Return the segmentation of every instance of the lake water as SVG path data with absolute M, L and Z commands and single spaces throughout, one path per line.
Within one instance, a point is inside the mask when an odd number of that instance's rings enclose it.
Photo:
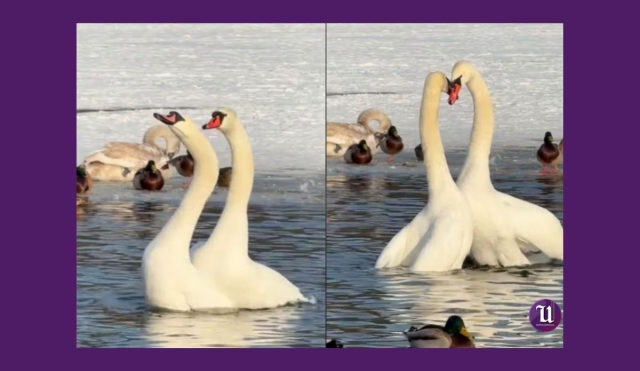
M 370 166 L 349 166 L 338 160 L 328 162 L 327 190 L 327 337 L 340 339 L 348 347 L 407 347 L 408 343 L 401 332 L 413 325 L 418 326 L 429 323 L 444 324 L 449 315 L 458 314 L 463 318 L 478 347 L 563 347 L 563 324 L 550 333 L 536 332 L 528 322 L 528 310 L 533 303 L 544 298 L 553 300 L 563 307 L 563 266 L 549 264 L 541 254 L 531 256 L 529 260 L 541 263 L 524 269 L 469 269 L 443 274 L 413 274 L 402 268 L 378 271 L 373 268 L 378 256 L 388 241 L 422 209 L 428 200 L 424 164 L 415 160 L 412 150 L 398 154 L 394 165 L 385 164 L 385 155 L 377 156 Z M 563 174 L 561 169 L 557 175 L 541 175 L 535 157 L 536 147 L 526 148 L 495 148 L 492 153 L 492 179 L 496 189 L 549 209 L 562 221 L 563 217 Z M 454 150 L 446 153 L 452 174 L 457 177 L 466 154 L 465 150 Z
M 257 177 L 249 212 L 249 248 L 251 258 L 277 270 L 300 288 L 304 295 L 316 297 L 317 303 L 258 311 L 242 311 L 227 315 L 160 313 L 148 311 L 144 302 L 141 272 L 141 261 L 144 249 L 169 219 L 185 192 L 181 187 L 184 178 L 172 178 L 160 193 L 137 191 L 129 184 L 97 183 L 89 195 L 89 204 L 79 208 L 77 226 L 77 347 L 323 347 L 325 331 L 325 224 L 324 177 L 306 178 L 285 178 L 265 175 Z M 194 237 L 195 242 L 203 241 L 209 236 L 220 214 L 227 192 L 217 187 L 199 221 Z

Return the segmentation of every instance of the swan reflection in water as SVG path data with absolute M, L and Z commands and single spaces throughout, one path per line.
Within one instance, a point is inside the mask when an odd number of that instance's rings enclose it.
M 299 309 L 292 307 L 284 307 L 263 311 L 241 311 L 225 314 L 194 313 L 158 312 L 150 313 L 144 325 L 144 337 L 151 347 L 174 348 L 229 347 L 286 347 L 295 336 L 295 329 L 300 326 L 297 322 L 301 320 Z M 284 333 L 292 335 L 283 337 Z

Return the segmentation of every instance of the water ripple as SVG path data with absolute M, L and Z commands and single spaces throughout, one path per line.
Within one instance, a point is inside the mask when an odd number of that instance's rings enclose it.
M 249 207 L 250 243 L 250 256 L 255 260 L 264 263 L 280 272 L 300 288 L 305 295 L 317 298 L 317 304 L 306 304 L 263 311 L 243 311 L 224 315 L 163 313 L 150 312 L 145 308 L 141 275 L 141 261 L 144 248 L 168 220 L 184 195 L 180 179 L 171 179 L 163 195 L 133 191 L 130 185 L 97 183 L 89 196 L 89 203 L 78 216 L 77 227 L 77 346 L 85 347 L 324 347 L 325 329 L 325 212 L 323 179 L 314 179 L 317 186 L 306 192 L 301 192 L 298 186 L 309 179 L 294 177 L 280 183 L 274 190 L 264 179 L 256 181 L 256 198 Z M 223 208 L 225 191 L 217 190 L 207 203 L 198 223 L 194 236 L 194 243 L 205 240 L 210 234 Z
M 407 343 L 401 332 L 410 326 L 431 323 L 443 324 L 449 315 L 460 314 L 475 337 L 477 347 L 563 347 L 563 326 L 550 333 L 537 333 L 528 322 L 528 310 L 535 301 L 548 297 L 563 306 L 563 265 L 547 263 L 541 254 L 531 256 L 531 260 L 542 263 L 523 269 L 470 269 L 444 274 L 413 274 L 404 269 L 378 271 L 372 268 L 379 254 L 388 241 L 423 208 L 428 199 L 424 167 L 404 151 L 397 159 L 395 165 L 390 166 L 385 163 L 386 156 L 376 157 L 372 165 L 363 167 L 349 166 L 339 161 L 329 161 L 327 174 L 327 337 L 340 339 L 349 347 L 406 347 Z M 539 175 L 533 148 L 503 148 L 493 150 L 492 179 L 496 189 L 545 207 L 563 219 L 563 175 Z M 454 177 L 459 173 L 466 152 L 452 151 L 446 154 Z

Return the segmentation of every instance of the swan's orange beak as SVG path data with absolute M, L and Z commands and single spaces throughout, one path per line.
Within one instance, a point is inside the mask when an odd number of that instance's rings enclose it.
M 215 115 L 217 116 L 213 117 L 212 118 L 207 124 L 203 125 L 203 130 L 212 129 L 218 128 L 221 124 L 222 121 L 221 120 L 220 116 Z
M 461 87 L 462 86 L 458 84 L 454 84 L 449 90 L 448 95 L 449 95 L 448 104 L 453 105 L 458 99 L 459 94 Z
M 153 116 L 157 119 L 165 124 L 170 125 L 174 125 L 177 121 L 177 115 L 173 112 L 171 112 L 171 113 L 167 115 L 163 115 L 158 113 L 154 113 Z

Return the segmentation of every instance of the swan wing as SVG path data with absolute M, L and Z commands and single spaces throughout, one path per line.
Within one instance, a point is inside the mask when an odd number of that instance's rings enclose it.
M 157 164 L 160 168 L 166 161 L 162 152 L 156 148 L 142 144 L 121 142 L 111 142 L 106 144 L 103 149 L 90 153 L 85 159 L 85 163 L 100 162 L 107 164 L 120 166 L 128 168 L 138 169 L 144 167 L 150 159 L 158 162 Z
M 430 224 L 427 215 L 426 214 L 426 208 L 415 216 L 413 220 L 398 232 L 389 242 L 383 250 L 377 260 L 375 266 L 376 269 L 389 268 L 396 267 L 403 264 L 409 255 L 413 252 L 421 237 L 429 231 Z
M 455 213 L 448 213 L 432 221 L 429 231 L 420 240 L 416 249 L 416 256 L 412 263 L 410 268 L 412 272 L 435 271 L 443 272 L 461 268 L 465 258 L 469 254 L 473 236 L 473 224 L 470 224 L 471 220 Z
M 352 144 L 356 144 L 360 141 L 358 140 L 364 139 L 364 137 L 362 138 L 345 135 L 339 134 L 337 135 L 327 135 L 327 142 L 340 145 L 342 147 L 347 147 L 351 145 Z
M 327 136 L 344 136 L 360 138 L 361 137 L 365 137 L 370 134 L 368 130 L 364 127 L 358 124 L 336 123 L 327 123 Z
M 531 203 L 500 192 L 499 193 L 499 199 L 502 204 L 506 206 L 506 211 L 515 231 L 517 244 L 524 253 L 541 251 L 551 258 L 563 260 L 563 228 L 558 218 L 552 213 L 546 209 Z

